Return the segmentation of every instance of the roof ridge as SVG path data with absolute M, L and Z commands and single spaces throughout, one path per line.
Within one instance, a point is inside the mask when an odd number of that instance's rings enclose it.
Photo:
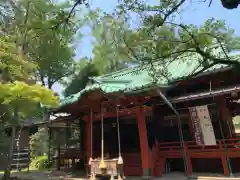
M 100 76 L 94 77 L 95 78 L 101 78 L 99 79 L 115 75 L 116 76 L 120 73 L 126 71 L 126 73 L 122 74 L 121 73 L 121 77 L 123 75 L 129 74 L 127 73 L 132 73 L 138 70 L 142 70 L 142 68 L 147 67 L 151 66 L 150 65 L 150 63 L 144 63 L 140 64 L 134 67 L 129 67 L 113 72 Z M 177 59 L 181 59 L 189 56 L 190 55 L 185 55 L 187 54 L 183 55 L 179 57 L 177 57 Z M 152 64 L 159 64 L 162 62 L 158 60 L 155 61 L 153 61 Z M 167 66 L 173 62 L 168 63 L 170 62 L 168 62 L 167 61 L 166 66 Z
M 113 76 L 117 77 L 128 74 L 141 70 L 143 70 L 143 68 L 145 68 L 149 67 L 150 63 L 143 63 L 145 64 L 140 64 L 134 67 L 125 68 L 121 70 L 117 71 L 107 74 L 104 74 L 106 75 L 95 77 L 98 78 L 109 78 L 109 76 Z M 160 63 L 160 61 L 156 61 L 154 62 L 153 63 L 153 64 Z M 127 73 L 122 73 L 122 72 L 126 72 Z
M 136 69 L 135 68 L 142 65 L 140 64 L 134 67 L 130 67 L 124 68 L 120 70 L 116 71 L 106 74 L 105 74 L 101 76 L 97 76 L 97 78 L 104 78 L 112 75 L 117 74 L 124 71 Z
M 150 65 L 150 63 L 142 63 L 144 64 L 140 64 L 134 67 L 130 67 L 119 70 L 111 73 L 100 76 L 97 76 L 97 78 L 105 78 L 110 76 L 114 76 L 117 77 L 125 75 L 131 73 L 135 72 L 139 70 L 143 70 L 142 68 L 151 66 Z M 176 58 L 179 59 L 185 58 L 190 56 L 186 54 L 184 55 L 183 55 L 179 57 Z M 229 54 L 229 57 L 232 58 L 236 58 L 236 57 L 240 56 L 240 54 L 234 55 Z M 160 61 L 156 61 L 152 62 L 152 64 L 159 64 L 162 62 Z M 168 62 L 164 65 L 168 66 L 173 62 Z M 213 49 L 215 48 L 214 46 Z M 125 72 L 127 73 L 122 73 Z

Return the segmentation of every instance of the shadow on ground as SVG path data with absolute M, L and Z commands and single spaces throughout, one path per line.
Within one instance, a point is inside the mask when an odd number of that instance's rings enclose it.
M 12 180 L 81 180 L 86 179 L 85 177 L 85 173 L 81 172 L 56 171 L 52 170 L 54 171 L 32 171 L 26 172 L 28 171 L 20 172 L 12 172 L 11 174 Z M 0 174 L 0 180 L 1 178 L 3 174 Z

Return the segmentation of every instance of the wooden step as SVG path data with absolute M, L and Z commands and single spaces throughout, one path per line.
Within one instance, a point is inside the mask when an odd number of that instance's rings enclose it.
M 12 161 L 20 161 L 29 160 L 29 158 L 14 158 L 16 159 L 12 159 Z
M 12 170 L 19 168 L 23 169 L 24 168 L 28 168 L 28 163 L 21 163 L 17 164 L 11 164 L 11 169 L 14 169 Z
M 13 156 L 18 155 L 16 156 L 21 155 L 29 155 L 29 153 L 27 152 L 20 152 L 18 153 L 13 153 Z

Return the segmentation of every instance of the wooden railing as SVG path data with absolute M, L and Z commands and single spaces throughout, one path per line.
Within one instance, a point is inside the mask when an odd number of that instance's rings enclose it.
M 60 170 L 60 167 L 65 166 L 63 167 L 68 168 L 72 167 L 75 168 L 75 165 L 77 161 L 75 160 L 78 160 L 82 158 L 82 154 L 80 148 L 62 148 L 60 149 L 56 149 L 54 150 L 58 151 L 57 156 L 54 157 L 54 158 L 57 162 L 57 169 Z
M 78 159 L 82 158 L 82 154 L 80 148 L 63 148 L 65 149 L 60 149 L 60 157 L 64 159 L 74 159 L 78 158 Z
M 227 148 L 227 151 L 239 151 L 240 153 L 240 138 L 235 138 L 233 139 L 225 139 L 225 142 L 222 141 L 224 140 L 217 140 L 217 144 L 215 145 L 207 145 L 209 146 L 201 145 L 197 145 L 195 141 L 184 141 L 184 148 L 189 152 L 213 152 L 226 151 Z M 182 150 L 181 143 L 179 142 L 164 142 L 162 143 L 158 143 L 158 150 L 161 152 L 181 152 Z M 80 148 L 64 148 L 60 149 L 60 157 L 64 159 L 81 158 L 82 158 L 82 154 Z
M 225 139 L 225 143 L 223 140 L 217 140 L 217 141 L 216 145 L 207 145 L 209 146 L 203 145 L 197 145 L 195 141 L 184 141 L 183 145 L 185 149 L 186 150 L 191 153 L 198 152 L 225 152 L 226 150 L 229 152 L 239 151 L 240 153 L 240 138 L 236 138 L 232 139 Z M 166 142 L 162 143 L 158 143 L 158 150 L 163 153 L 179 153 L 183 150 L 182 145 L 180 142 Z

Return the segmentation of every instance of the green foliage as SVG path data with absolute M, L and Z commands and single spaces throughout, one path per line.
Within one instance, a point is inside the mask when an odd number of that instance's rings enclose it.
M 41 156 L 45 154 L 47 154 L 48 150 L 48 133 L 45 128 L 40 128 L 37 132 L 30 137 L 30 151 L 31 159 L 35 159 L 37 156 Z
M 98 9 L 95 11 L 90 11 L 87 17 L 87 21 L 88 25 L 92 28 L 92 34 L 94 38 L 93 47 L 93 57 L 91 60 L 87 58 L 83 58 L 79 60 L 79 64 L 77 66 L 75 75 L 69 78 L 63 83 L 66 87 L 64 93 L 65 96 L 67 96 L 78 92 L 84 88 L 87 84 L 89 82 L 89 78 L 109 73 L 129 67 L 130 64 L 134 64 L 139 63 L 133 58 L 129 58 L 129 52 L 127 49 L 125 42 L 125 37 L 128 31 L 127 23 L 125 22 L 124 17 L 116 17 L 110 14 L 107 14 Z
M 51 89 L 53 84 L 61 80 L 64 77 L 74 72 L 74 63 L 73 59 L 74 53 L 74 48 L 73 44 L 77 37 L 81 37 L 79 29 L 84 22 L 75 15 L 71 15 L 71 20 L 67 21 L 67 20 L 72 4 L 65 1 L 62 3 L 54 4 L 53 2 L 44 0 L 21 0 L 16 3 L 3 2 L 3 5 L 8 8 L 9 13 L 5 12 L 7 19 L 3 19 L 3 25 L 0 29 L 0 32 L 12 37 L 12 40 L 16 42 L 16 48 L 18 46 L 24 56 L 24 59 L 28 58 L 28 62 L 32 62 L 36 65 L 35 72 L 35 77 L 45 86 Z
M 93 52 L 94 56 L 92 61 L 98 68 L 101 74 L 109 73 L 128 67 L 129 63 L 134 63 L 133 59 L 129 59 L 127 54 L 124 51 L 125 48 L 126 50 L 125 37 L 128 30 L 128 26 L 124 18 L 120 16 L 116 17 L 110 14 L 102 13 L 101 14 L 101 10 L 98 14 L 97 18 L 92 18 L 90 22 L 92 29 L 92 34 L 94 38 L 93 47 Z
M 182 57 L 192 57 L 190 63 L 202 64 L 204 68 L 202 69 L 196 69 L 196 71 L 192 74 L 195 75 L 206 69 L 218 64 L 224 64 L 236 66 L 239 66 L 240 62 L 229 58 L 228 54 L 233 51 L 240 50 L 239 48 L 240 37 L 235 35 L 233 30 L 226 25 L 224 21 L 213 19 L 215 18 L 207 19 L 202 26 L 198 26 L 191 24 L 187 24 L 179 23 L 176 19 L 185 1 L 161 1 L 160 4 L 150 5 L 147 1 L 129 0 L 125 0 L 118 7 L 117 12 L 122 16 L 128 17 L 128 22 L 132 20 L 129 14 L 134 13 L 138 15 L 140 23 L 139 27 L 135 28 L 128 28 L 125 34 L 125 40 L 126 46 L 123 52 L 127 52 L 129 58 L 133 58 L 137 60 L 141 63 L 151 63 L 158 61 L 163 67 L 160 72 L 152 67 L 153 74 L 156 74 L 156 72 L 162 76 L 169 77 L 170 75 L 166 70 L 165 66 L 174 61 L 182 62 Z
M 53 106 L 57 105 L 58 99 L 55 97 L 53 92 L 39 85 L 34 85 L 38 79 L 43 85 L 51 88 L 54 83 L 58 81 L 67 74 L 72 72 L 74 65 L 72 57 L 74 54 L 73 47 L 68 44 L 73 42 L 73 38 L 81 23 L 74 15 L 69 23 L 61 23 L 68 15 L 71 4 L 64 2 L 56 5 L 49 1 L 41 0 L 34 1 L 32 0 L 21 0 L 17 2 L 2 1 L 0 5 L 4 6 L 5 8 L 0 15 L 3 16 L 0 29 L 0 60 L 1 80 L 0 89 L 3 92 L 0 97 L 1 105 L 5 119 L 12 120 L 12 113 L 14 108 L 18 107 L 18 109 L 23 116 L 29 115 L 33 115 L 39 107 L 40 102 L 42 105 Z
M 79 129 L 75 129 L 69 128 L 69 133 L 67 137 L 67 145 L 70 146 L 79 147 L 76 145 L 78 145 L 80 141 L 79 137 L 80 139 L 80 133 Z
M 166 60 L 172 61 L 172 59 L 182 55 L 192 53 L 199 54 L 200 56 L 207 55 L 211 56 L 213 61 L 216 57 L 213 53 L 211 49 L 217 42 L 217 40 L 224 44 L 227 48 L 228 52 L 237 49 L 236 37 L 233 35 L 234 31 L 226 27 L 224 21 L 220 21 L 212 19 L 207 20 L 202 26 L 198 27 L 194 25 L 178 25 L 173 22 L 164 24 L 159 27 L 157 22 L 155 20 L 159 15 L 149 15 L 145 20 L 144 26 L 139 29 L 130 33 L 127 39 L 127 43 L 128 45 L 138 57 L 139 60 L 148 62 L 149 61 L 161 61 L 166 64 Z M 206 52 L 206 50 L 211 54 L 200 54 Z
M 6 153 L 8 149 L 9 143 L 9 139 L 6 134 L 5 132 L 5 128 L 4 126 L 0 126 L 0 138 L 1 136 L 0 143 L 0 156 L 2 153 L 6 155 Z
M 7 106 L 9 110 L 13 111 L 16 107 L 22 117 L 26 117 L 27 115 L 31 114 L 31 112 L 37 110 L 34 108 L 37 108 L 37 103 L 41 103 L 43 105 L 53 107 L 57 105 L 58 103 L 58 97 L 55 96 L 53 91 L 50 90 L 42 86 L 37 84 L 31 85 L 29 85 L 23 82 L 17 81 L 13 83 L 0 83 L 0 92 L 1 90 L 0 100 L 1 104 Z
M 1 92 L 0 99 L 4 100 L 0 103 L 3 104 L 11 104 L 21 106 L 21 104 L 18 104 L 25 100 L 28 100 L 34 102 L 39 102 L 45 105 L 56 106 L 57 104 L 57 99 L 59 99 L 55 96 L 54 95 L 53 91 L 50 90 L 42 86 L 37 84 L 31 85 L 29 85 L 23 82 L 17 81 L 13 83 L 10 83 L 0 84 L 0 90 Z
M 85 87 L 89 81 L 89 78 L 94 76 L 98 76 L 101 74 L 96 66 L 96 65 L 91 62 L 87 62 L 85 65 L 84 63 L 80 70 L 77 74 L 73 75 L 73 77 L 71 78 L 69 83 L 66 83 L 66 87 L 67 86 L 64 91 L 64 95 L 67 96 L 71 95 L 72 94 L 76 93 L 85 88 Z
M 71 20 L 67 20 L 71 8 L 71 4 L 65 2 L 56 4 L 47 0 L 32 0 L 4 1 L 0 2 L 0 88 L 1 93 L 0 98 L 1 127 L 4 127 L 6 124 L 14 126 L 19 125 L 20 121 L 26 117 L 35 116 L 40 109 L 40 104 L 44 107 L 55 107 L 58 103 L 58 99 L 51 90 L 53 84 L 57 82 L 63 77 L 73 72 L 74 68 L 73 55 L 74 57 L 73 37 L 77 35 L 77 31 L 81 23 L 73 13 Z M 45 167 L 51 165 L 43 159 L 39 160 L 39 168 Z M 6 177 L 10 175 L 8 167 L 5 172 Z M 40 81 L 42 85 L 37 84 L 36 81 Z M 12 147 L 14 142 L 10 142 L 10 147 Z M 0 130 L 1 136 L 4 130 Z M 11 164 L 9 160 L 8 166 Z
M 73 72 L 74 64 L 73 58 L 74 54 L 73 48 L 68 44 L 73 43 L 73 39 L 80 24 L 78 19 L 74 19 L 66 24 L 62 25 L 62 21 L 67 18 L 71 5 L 67 3 L 55 5 L 44 0 L 34 1 L 30 1 L 22 0 L 22 8 L 26 10 L 29 9 L 29 14 L 27 24 L 27 28 L 29 29 L 27 38 L 26 39 L 27 44 L 25 47 L 25 51 L 29 54 L 31 58 L 38 66 L 37 71 L 38 77 L 41 81 L 43 85 L 45 85 L 50 88 L 51 88 L 54 83 L 58 81 L 63 77 Z
M 30 165 L 31 169 L 44 170 L 50 168 L 52 166 L 52 162 L 50 162 L 48 161 L 48 157 L 46 156 L 39 156 L 34 159 L 32 161 Z
M 58 99 L 52 91 L 40 85 L 35 84 L 36 82 L 34 72 L 39 68 L 39 64 L 33 61 L 32 57 L 27 46 L 27 45 L 31 45 L 27 38 L 35 39 L 30 35 L 34 35 L 34 31 L 30 28 L 28 23 L 33 22 L 29 18 L 30 9 L 33 2 L 37 6 L 33 9 L 38 9 L 39 7 L 44 5 L 44 2 L 50 6 L 46 1 L 32 1 L 22 0 L 15 4 L 8 4 L 7 2 L 3 2 L 8 8 L 13 10 L 12 13 L 6 14 L 11 20 L 7 21 L 6 19 L 5 23 L 10 23 L 6 26 L 7 30 L 6 32 L 4 28 L 0 29 L 0 32 L 6 34 L 6 35 L 0 37 L 0 57 L 1 79 L 0 88 L 1 92 L 0 99 L 1 105 L 5 108 L 7 112 L 13 112 L 13 109 L 17 108 L 20 113 L 24 116 L 29 115 L 29 113 L 36 110 L 37 104 L 41 103 L 42 105 L 53 106 L 57 106 Z M 38 45 L 42 45 L 39 41 Z M 37 16 L 32 16 L 33 19 Z M 18 10 L 14 9 L 18 7 Z M 12 120 L 11 116 L 9 120 Z M 41 10 L 45 9 L 45 7 Z M 18 11 L 21 9 L 22 11 Z M 20 33 L 17 35 L 15 34 Z
M 11 37 L 6 36 L 4 37 L 0 37 L 0 66 L 2 78 L 0 79 L 5 80 L 19 80 L 26 79 L 29 75 L 29 74 L 33 72 L 33 71 L 36 66 L 32 63 L 25 60 L 21 53 L 21 50 L 18 49 L 16 44 Z

